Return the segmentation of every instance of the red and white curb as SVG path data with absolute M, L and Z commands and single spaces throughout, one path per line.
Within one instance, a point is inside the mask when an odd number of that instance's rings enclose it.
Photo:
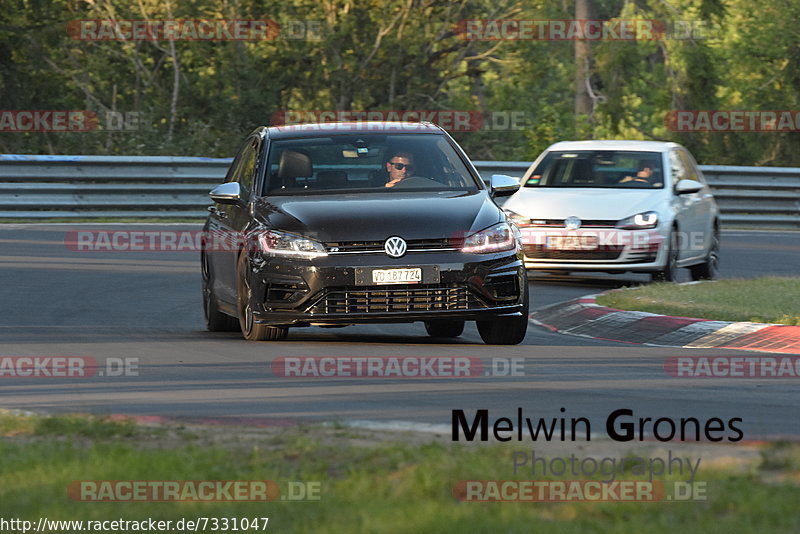
M 541 309 L 531 314 L 531 322 L 554 332 L 591 338 L 646 345 L 692 348 L 720 348 L 791 354 L 800 354 L 800 326 L 795 326 L 742 322 L 731 322 L 661 315 L 644 312 L 619 310 L 595 304 L 597 295 L 590 295 Z

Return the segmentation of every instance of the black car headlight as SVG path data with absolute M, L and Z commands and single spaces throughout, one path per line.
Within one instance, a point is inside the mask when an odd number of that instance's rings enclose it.
M 257 232 L 257 238 L 258 250 L 262 255 L 304 258 L 308 259 L 327 256 L 327 252 L 323 244 L 305 237 L 293 234 L 272 230 L 266 230 Z
M 502 222 L 484 230 L 472 234 L 466 238 L 461 251 L 468 253 L 491 253 L 512 250 L 517 246 L 519 235 L 519 231 L 513 223 Z
M 645 212 L 639 213 L 621 220 L 616 223 L 616 228 L 621 229 L 627 229 L 634 230 L 655 228 L 658 224 L 658 214 L 654 211 L 649 211 Z

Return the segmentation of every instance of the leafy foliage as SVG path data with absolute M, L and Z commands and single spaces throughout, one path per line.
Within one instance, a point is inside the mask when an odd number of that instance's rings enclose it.
M 243 134 L 287 111 L 464 110 L 483 116 L 483 129 L 454 132 L 454 136 L 474 159 L 531 160 L 552 141 L 575 138 L 628 138 L 674 140 L 687 145 L 701 163 L 800 166 L 799 133 L 751 132 L 671 132 L 665 119 L 670 110 L 798 110 L 800 106 L 800 45 L 795 21 L 800 20 L 800 5 L 790 0 L 593 0 L 591 9 L 601 19 L 682 21 L 701 33 L 654 40 L 608 40 L 591 42 L 590 83 L 593 108 L 590 116 L 575 117 L 575 41 L 468 39 L 463 31 L 465 20 L 487 19 L 558 20 L 574 18 L 575 2 L 461 0 L 453 3 L 439 0 L 195 0 L 184 2 L 101 0 L 6 0 L 0 15 L 0 92 L 4 110 L 89 110 L 99 117 L 98 129 L 85 133 L 0 132 L 0 151 L 12 153 L 186 155 L 230 156 Z M 281 27 L 278 39 L 256 41 L 78 40 L 67 31 L 71 22 L 90 19 L 115 20 L 214 19 L 275 20 Z

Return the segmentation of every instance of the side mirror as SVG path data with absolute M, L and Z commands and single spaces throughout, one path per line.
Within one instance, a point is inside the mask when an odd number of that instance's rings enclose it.
M 236 204 L 241 202 L 241 193 L 240 184 L 237 182 L 227 182 L 229 183 L 224 183 L 214 188 L 209 194 L 209 195 L 214 202 L 221 204 Z
M 703 189 L 703 184 L 697 181 L 688 179 L 681 179 L 677 184 L 675 190 L 678 195 L 696 193 Z
M 489 185 L 492 196 L 499 197 L 509 196 L 518 191 L 520 188 L 519 178 L 515 178 L 510 176 L 494 174 L 491 177 Z

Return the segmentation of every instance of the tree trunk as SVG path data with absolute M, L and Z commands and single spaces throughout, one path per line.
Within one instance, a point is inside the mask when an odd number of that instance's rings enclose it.
M 575 40 L 575 126 L 576 134 L 580 135 L 585 129 L 584 121 L 591 121 L 593 110 L 593 102 L 589 92 L 589 83 L 593 58 L 589 41 L 583 40 Z M 575 7 L 575 19 L 582 20 L 592 19 L 595 11 L 594 0 L 576 0 Z

